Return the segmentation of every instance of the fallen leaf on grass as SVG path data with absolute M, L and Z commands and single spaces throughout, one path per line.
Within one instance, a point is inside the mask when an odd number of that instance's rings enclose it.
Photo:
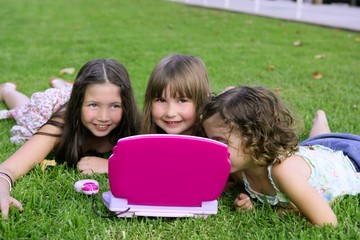
M 54 160 L 50 160 L 44 159 L 40 164 L 41 170 L 43 171 L 49 166 L 56 166 L 56 161 Z
M 297 46 L 301 46 L 302 44 L 300 40 L 298 40 L 294 42 L 293 45 L 297 47 Z
M 213 31 L 213 35 L 219 35 L 221 33 L 217 30 L 215 31 Z
M 61 70 L 60 70 L 59 74 L 61 75 L 68 74 L 73 74 L 75 72 L 75 68 L 65 68 Z
M 265 68 L 267 71 L 272 71 L 276 68 L 275 67 L 274 65 L 270 65 Z
M 283 89 L 279 87 L 275 89 L 275 91 L 277 94 L 281 94 L 282 90 Z
M 312 75 L 313 78 L 316 79 L 320 79 L 324 76 L 322 74 L 318 72 L 314 72 Z
M 315 55 L 314 59 L 318 60 L 321 59 L 325 58 L 327 56 L 324 54 L 319 54 Z

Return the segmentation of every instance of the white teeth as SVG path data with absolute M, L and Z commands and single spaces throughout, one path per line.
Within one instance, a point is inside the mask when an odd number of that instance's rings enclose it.
M 106 128 L 106 125 L 96 125 L 100 128 Z

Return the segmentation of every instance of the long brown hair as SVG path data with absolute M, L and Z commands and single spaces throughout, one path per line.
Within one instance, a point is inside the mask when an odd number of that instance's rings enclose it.
M 197 120 L 194 129 L 193 134 L 196 135 L 198 131 L 198 121 L 202 107 L 209 101 L 210 95 L 210 90 L 208 76 L 204 62 L 200 58 L 190 55 L 172 54 L 160 60 L 153 70 L 149 78 L 145 94 L 143 117 L 141 132 L 144 133 L 164 133 L 163 130 L 156 126 L 152 118 L 152 103 L 154 99 L 161 98 L 164 91 L 169 85 L 170 89 L 170 93 L 172 97 L 176 97 L 178 94 L 181 98 L 185 97 L 194 100 L 196 111 L 196 118 Z
M 132 87 L 128 73 L 124 66 L 115 60 L 111 59 L 96 59 L 86 63 L 80 70 L 75 80 L 69 101 L 58 112 L 53 115 L 53 118 L 59 117 L 63 119 L 64 124 L 60 124 L 52 119 L 47 123 L 62 127 L 63 131 L 59 139 L 59 143 L 56 149 L 55 156 L 59 162 L 66 162 L 70 165 L 74 166 L 84 155 L 84 140 L 92 133 L 81 123 L 81 107 L 83 103 L 86 90 L 89 85 L 96 84 L 111 83 L 120 87 L 120 94 L 122 101 L 123 114 L 120 123 L 108 136 L 111 144 L 115 145 L 118 139 L 128 136 L 138 134 L 140 122 L 140 116 L 136 105 Z

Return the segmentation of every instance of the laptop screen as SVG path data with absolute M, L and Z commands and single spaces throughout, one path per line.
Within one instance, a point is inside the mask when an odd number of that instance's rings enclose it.
M 226 145 L 210 139 L 192 136 L 165 134 L 150 134 L 127 137 L 119 140 L 113 150 L 113 154 L 109 157 L 109 180 L 110 190 L 114 197 L 128 199 L 128 204 L 139 205 L 168 206 L 200 206 L 203 201 L 209 201 L 217 199 L 220 195 L 225 185 L 230 172 L 230 163 L 228 159 L 229 155 Z

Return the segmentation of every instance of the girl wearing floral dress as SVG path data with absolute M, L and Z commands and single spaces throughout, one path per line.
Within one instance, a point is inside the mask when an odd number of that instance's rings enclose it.
M 17 121 L 25 119 L 23 127 L 31 126 L 29 133 L 33 135 L 14 153 L 0 164 L 0 208 L 3 218 L 7 218 L 11 206 L 23 210 L 22 204 L 16 199 L 10 196 L 10 192 L 15 180 L 29 172 L 35 165 L 39 163 L 54 149 L 57 162 L 66 163 L 70 166 L 77 167 L 83 174 L 104 173 L 108 171 L 106 157 L 110 154 L 118 139 L 137 134 L 140 124 L 140 116 L 136 104 L 129 76 L 124 66 L 115 60 L 109 59 L 95 59 L 85 64 L 80 70 L 74 82 L 72 89 L 68 86 L 62 87 L 54 99 L 53 90 L 32 97 L 29 102 L 23 94 L 15 94 L 17 101 L 9 101 L 9 94 L 14 93 L 15 86 L 9 83 L 0 86 L 0 99 L 5 101 L 9 104 L 9 108 L 17 107 L 9 112 Z M 70 97 L 67 101 L 67 95 L 71 89 Z M 46 101 L 45 96 L 52 99 Z M 56 107 L 50 108 L 54 102 Z
M 14 83 L 10 82 L 0 85 L 0 101 L 4 101 L 10 110 L 4 110 L 0 111 L 0 119 L 12 118 L 16 121 L 16 125 L 10 130 L 11 136 L 10 141 L 17 144 L 23 144 L 28 140 L 38 131 L 40 127 L 48 121 L 55 112 L 69 100 L 70 95 L 72 88 L 72 84 L 68 83 L 64 80 L 60 79 L 52 79 L 49 84 L 53 87 L 43 92 L 39 92 L 35 93 L 29 98 L 25 95 L 17 90 Z

